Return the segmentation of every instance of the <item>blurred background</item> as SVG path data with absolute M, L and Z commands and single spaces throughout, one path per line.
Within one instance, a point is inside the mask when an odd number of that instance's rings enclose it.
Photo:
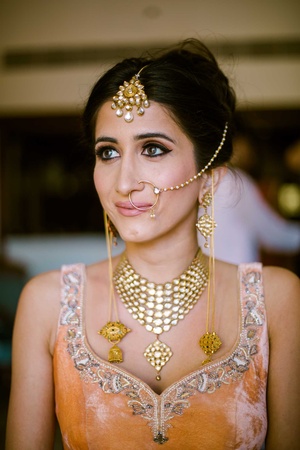
M 42 271 L 60 267 L 64 263 L 79 262 L 90 263 L 106 257 L 103 234 L 102 213 L 93 187 L 92 176 L 93 158 L 84 151 L 81 145 L 80 115 L 92 85 L 103 72 L 121 58 L 139 54 L 145 49 L 162 47 L 188 37 L 200 37 L 214 53 L 235 89 L 238 97 L 237 123 L 241 134 L 250 142 L 251 153 L 241 151 L 233 163 L 251 176 L 261 196 L 277 217 L 294 227 L 300 220 L 300 4 L 298 0 L 208 0 L 186 0 L 182 2 L 171 0 L 112 0 L 60 1 L 44 2 L 36 0 L 0 0 L 0 9 L 0 269 L 0 383 L 2 408 L 0 436 L 4 436 L 5 415 L 10 382 L 11 333 L 19 294 L 27 279 Z M 285 266 L 299 275 L 299 237 L 298 245 L 273 247 L 258 241 L 259 258 L 264 263 Z M 251 206 L 254 217 L 257 209 L 255 203 Z

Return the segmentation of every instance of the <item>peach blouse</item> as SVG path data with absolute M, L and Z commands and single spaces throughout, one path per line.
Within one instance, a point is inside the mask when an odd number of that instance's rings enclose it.
M 268 365 L 268 337 L 263 292 L 261 263 L 239 265 L 241 330 L 238 342 L 229 356 L 203 366 L 174 383 L 158 396 L 147 384 L 118 366 L 103 360 L 92 352 L 86 341 L 83 317 L 84 311 L 85 265 L 79 264 L 62 267 L 62 289 L 61 312 L 54 355 L 54 373 L 56 412 L 62 435 L 64 449 L 81 450 L 108 450 L 157 449 L 159 444 L 163 444 L 165 449 L 196 449 L 213 450 L 236 449 L 261 449 L 265 439 L 267 427 L 266 392 Z

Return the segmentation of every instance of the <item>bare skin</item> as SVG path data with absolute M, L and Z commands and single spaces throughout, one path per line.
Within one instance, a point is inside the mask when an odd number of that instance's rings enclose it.
M 60 283 L 60 273 L 55 272 L 42 275 L 31 281 L 22 294 L 15 327 L 12 389 L 7 434 L 7 449 L 51 449 L 53 444 L 54 412 L 52 362 L 59 309 Z M 267 267 L 263 271 L 271 351 L 268 386 L 269 424 L 266 449 L 294 449 L 298 442 L 299 400 L 298 369 L 300 364 L 298 347 L 299 337 L 299 281 L 297 277 L 284 269 Z M 174 355 L 163 371 L 162 381 L 157 382 L 152 369 L 142 355 L 145 348 L 154 338 L 132 318 L 119 302 L 120 320 L 133 330 L 122 342 L 121 346 L 125 356 L 122 367 L 137 376 L 159 393 L 171 384 L 197 368 L 204 356 L 198 346 L 198 340 L 205 327 L 205 312 L 206 292 L 193 310 L 180 324 L 164 335 L 164 341 L 174 350 Z M 224 343 L 215 358 L 221 358 L 232 350 L 236 342 L 239 327 L 236 276 L 236 267 L 220 262 L 217 266 L 217 283 L 216 328 Z M 88 342 L 95 353 L 106 361 L 109 344 L 96 333 L 107 320 L 107 301 L 108 287 L 104 280 L 108 278 L 106 262 L 87 267 L 87 318 Z M 186 363 L 182 366 L 182 354 Z M 225 297 L 222 293 L 228 292 Z M 230 328 L 226 324 L 231 323 Z
M 138 201 L 152 202 L 151 192 L 137 182 L 147 176 L 160 187 L 169 186 L 197 172 L 192 157 L 192 150 L 179 128 L 159 105 L 149 108 L 148 120 L 137 118 L 134 127 L 120 122 L 104 104 L 100 112 L 96 126 L 96 139 L 100 136 L 113 159 L 104 161 L 97 157 L 94 178 L 99 197 L 126 242 L 126 250 L 131 263 L 141 275 L 157 283 L 169 281 L 183 272 L 193 259 L 198 247 L 195 226 L 198 203 L 206 189 L 205 178 L 178 192 L 162 194 L 159 202 L 155 221 L 149 218 L 149 211 L 137 215 L 128 205 L 128 193 L 135 188 Z M 13 345 L 13 372 L 7 431 L 7 450 L 31 450 L 52 449 L 55 419 L 53 372 L 52 362 L 60 307 L 60 275 L 59 270 L 40 275 L 29 282 L 21 296 L 16 318 Z M 296 449 L 299 442 L 300 402 L 298 375 L 300 368 L 300 357 L 298 347 L 300 340 L 300 289 L 298 277 L 285 269 L 266 267 L 263 271 L 265 295 L 270 345 L 270 360 L 267 399 L 269 423 L 266 448 L 273 450 Z M 122 341 L 120 345 L 124 354 L 123 368 L 147 383 L 155 392 L 160 393 L 173 383 L 199 367 L 205 356 L 198 345 L 199 338 L 205 331 L 207 295 L 205 291 L 192 311 L 181 321 L 163 336 L 163 340 L 172 348 L 174 355 L 163 370 L 161 382 L 155 379 L 155 371 L 144 358 L 143 351 L 155 337 L 132 318 L 117 296 L 117 301 L 120 320 L 132 330 Z M 240 325 L 239 296 L 236 266 L 216 261 L 216 309 L 215 326 L 223 344 L 215 356 L 215 360 L 221 359 L 233 350 L 238 338 Z M 89 345 L 98 356 L 106 360 L 110 344 L 96 332 L 108 321 L 108 300 L 109 296 L 108 263 L 104 261 L 87 267 L 86 294 L 86 331 Z M 155 137 L 155 145 L 144 137 L 136 138 L 150 129 L 156 133 L 162 129 L 176 144 L 166 142 L 165 138 Z M 158 152 L 158 158 L 153 160 L 148 159 L 148 148 Z M 171 145 L 171 152 L 160 153 L 159 145 Z M 185 153 L 183 158 L 178 150 L 183 148 Z M 119 257 L 113 259 L 114 268 Z M 113 145 L 106 137 L 114 139 Z

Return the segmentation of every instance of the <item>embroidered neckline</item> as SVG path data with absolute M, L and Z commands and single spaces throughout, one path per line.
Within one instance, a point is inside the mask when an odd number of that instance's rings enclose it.
M 134 382 L 142 384 L 144 388 L 148 390 L 158 397 L 162 397 L 170 389 L 176 388 L 176 386 L 198 373 L 207 372 L 221 365 L 226 364 L 230 360 L 241 345 L 242 336 L 244 329 L 244 316 L 241 298 L 241 292 L 239 292 L 239 314 L 241 319 L 239 325 L 239 334 L 231 351 L 227 355 L 213 361 L 185 375 L 178 380 L 172 383 L 159 394 L 152 389 L 147 383 L 127 370 L 103 359 L 94 352 L 90 345 L 86 335 L 85 322 L 85 311 L 84 307 L 85 301 L 84 295 L 85 279 L 85 266 L 80 264 L 76 266 L 78 271 L 78 266 L 80 266 L 80 276 L 77 280 L 73 279 L 76 282 L 80 282 L 80 290 L 77 291 L 78 296 L 77 301 L 72 303 L 71 309 L 73 309 L 73 313 L 78 317 L 78 321 L 74 319 L 73 315 L 67 314 L 67 320 L 60 323 L 64 325 L 68 322 L 77 325 L 79 329 L 77 336 L 81 341 L 81 346 L 86 352 L 95 362 L 104 366 L 108 369 L 117 372 L 124 377 L 129 378 Z M 73 330 L 71 331 L 71 340 L 75 337 Z M 78 313 L 74 311 L 74 306 L 78 312 Z M 199 366 L 201 363 L 199 359 Z
M 129 398 L 128 405 L 133 411 L 133 415 L 139 415 L 147 420 L 152 430 L 155 442 L 162 443 L 167 441 L 166 432 L 170 426 L 169 421 L 176 415 L 182 415 L 184 410 L 189 407 L 188 398 L 197 392 L 211 394 L 223 385 L 239 380 L 248 369 L 253 357 L 258 351 L 256 341 L 260 339 L 257 335 L 258 329 L 264 322 L 263 296 L 261 290 L 261 273 L 257 266 L 245 272 L 245 265 L 241 265 L 239 270 L 240 290 L 240 296 L 239 300 L 241 321 L 240 326 L 240 332 L 232 351 L 229 355 L 200 368 L 186 375 L 166 388 L 161 394 L 157 394 L 147 383 L 125 370 L 103 360 L 93 352 L 86 337 L 84 326 L 84 303 L 85 269 L 84 265 L 64 266 L 63 279 L 62 307 L 60 321 L 60 325 L 68 325 L 66 340 L 68 352 L 73 360 L 75 368 L 79 370 L 80 376 L 86 382 L 96 382 L 105 393 L 118 394 L 122 392 Z

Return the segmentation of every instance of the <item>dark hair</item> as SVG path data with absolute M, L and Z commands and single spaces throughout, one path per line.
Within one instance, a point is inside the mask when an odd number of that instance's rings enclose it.
M 196 160 L 199 170 L 207 164 L 220 144 L 225 125 L 228 124 L 228 130 L 225 142 L 222 149 L 211 167 L 216 167 L 230 160 L 232 152 L 232 134 L 235 106 L 235 95 L 226 77 L 219 67 L 215 58 L 208 48 L 199 40 L 191 38 L 183 41 L 175 46 L 159 52 L 155 56 L 148 54 L 140 58 L 125 59 L 106 72 L 97 82 L 92 90 L 84 111 L 83 120 L 85 139 L 90 146 L 94 146 L 94 138 L 95 124 L 98 111 L 104 102 L 112 99 L 124 81 L 128 81 L 144 67 L 140 75 L 140 80 L 151 104 L 151 100 L 160 103 L 166 107 L 175 121 L 194 144 Z

